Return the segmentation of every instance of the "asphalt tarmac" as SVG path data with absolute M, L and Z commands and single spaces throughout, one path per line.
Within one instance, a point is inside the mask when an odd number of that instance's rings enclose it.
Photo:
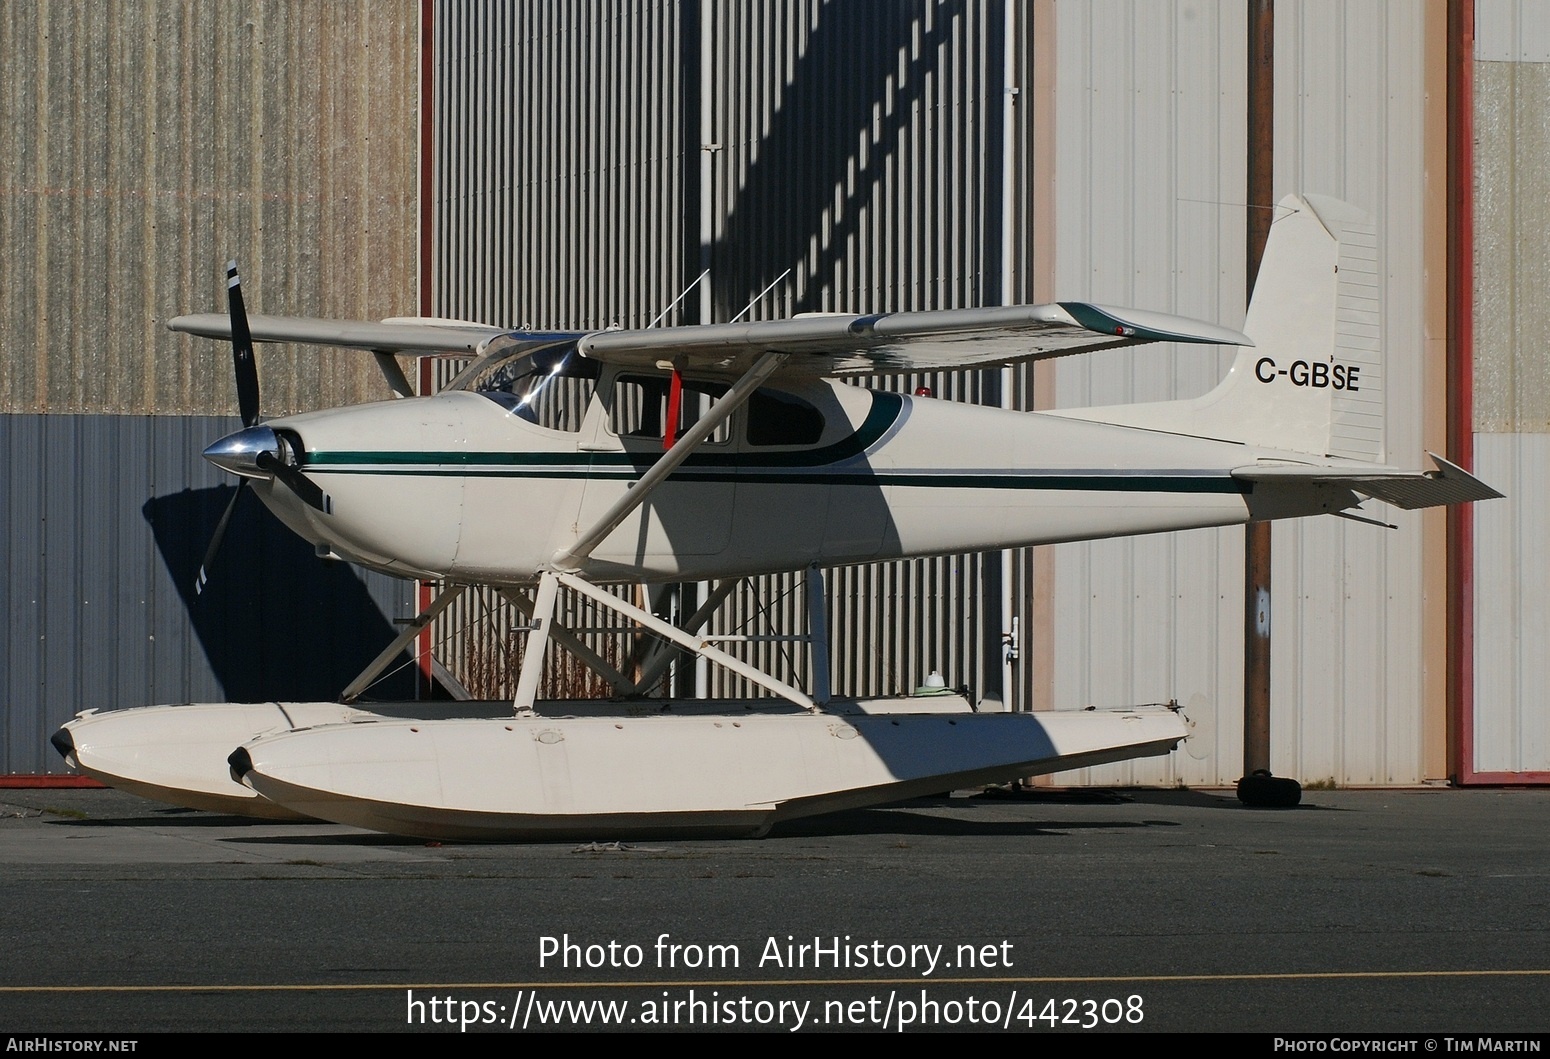
M 1309 790 L 1297 810 L 1248 810 L 1225 791 L 1082 791 L 1018 799 L 962 795 L 800 821 L 759 840 L 513 845 L 425 844 L 324 824 L 270 824 L 166 808 L 113 791 L 0 789 L 0 1027 L 13 1034 L 280 1031 L 534 1032 L 541 1029 L 992 1030 L 1003 1032 L 1237 1031 L 1284 1033 L 1538 1034 L 1550 1025 L 1550 790 Z

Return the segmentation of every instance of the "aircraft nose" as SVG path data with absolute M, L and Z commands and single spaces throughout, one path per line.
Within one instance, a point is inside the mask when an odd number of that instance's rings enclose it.
M 280 441 L 274 430 L 267 426 L 257 424 L 227 436 L 212 444 L 203 451 L 204 458 L 218 467 L 238 475 L 257 478 L 269 477 L 270 473 L 259 467 L 259 457 L 264 454 L 277 458 L 280 453 Z

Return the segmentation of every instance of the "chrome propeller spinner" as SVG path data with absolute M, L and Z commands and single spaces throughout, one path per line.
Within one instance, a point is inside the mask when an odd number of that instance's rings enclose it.
M 268 478 L 280 481 L 302 500 L 319 511 L 330 512 L 331 506 L 328 496 L 298 468 L 304 457 L 299 438 L 260 424 L 260 393 L 251 335 L 236 262 L 231 260 L 226 267 L 234 370 L 243 429 L 212 444 L 202 453 L 211 463 L 241 478 L 216 528 L 199 569 L 195 590 L 200 595 L 208 580 L 208 570 L 218 552 L 236 506 L 249 479 Z

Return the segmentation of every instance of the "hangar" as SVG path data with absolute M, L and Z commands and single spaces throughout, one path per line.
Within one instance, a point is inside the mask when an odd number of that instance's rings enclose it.
M 223 351 L 166 333 L 170 316 L 220 306 L 222 263 L 239 255 L 255 308 L 268 313 L 373 318 L 414 312 L 518 326 L 645 326 L 707 268 L 711 277 L 677 308 L 682 323 L 833 308 L 866 312 L 1081 297 L 1242 324 L 1251 219 L 1286 190 L 1320 190 L 1355 202 L 1378 218 L 1396 453 L 1445 452 L 1509 495 L 1458 515 L 1393 513 L 1394 531 L 1328 520 L 1275 527 L 1271 576 L 1270 745 L 1275 772 L 1348 786 L 1550 779 L 1550 723 L 1542 691 L 1548 580 L 1538 488 L 1550 390 L 1521 340 L 1544 316 L 1543 124 L 1550 3 L 1114 3 L 656 3 L 522 6 L 408 2 L 94 5 L 84 2 L 7 10 L 4 82 L 0 409 L 7 549 L 3 774 L 57 772 L 46 736 L 75 711 L 168 701 L 331 696 L 421 603 L 425 590 L 316 560 L 252 504 L 233 532 L 209 597 L 194 596 L 191 576 L 231 486 L 196 454 L 231 427 L 234 400 Z M 1243 771 L 1244 534 L 1212 530 L 845 569 L 831 579 L 835 687 L 858 695 L 907 691 L 932 671 L 1027 709 L 1179 699 L 1197 716 L 1197 737 L 1173 757 L 1063 777 L 1078 783 L 1228 785 Z M 1036 408 L 1192 396 L 1215 383 L 1226 354 L 1154 347 L 1021 371 L 893 381 L 963 400 Z M 489 600 L 446 621 L 422 667 L 398 681 L 497 686 L 519 640 Z M 385 396 L 371 364 L 311 350 L 264 351 L 260 365 L 272 413 Z M 778 636 L 801 622 L 793 584 L 769 578 L 728 601 L 721 629 Z M 1251 197 L 1254 165 L 1268 165 L 1269 197 Z M 722 692 L 716 675 L 685 672 L 679 680 Z

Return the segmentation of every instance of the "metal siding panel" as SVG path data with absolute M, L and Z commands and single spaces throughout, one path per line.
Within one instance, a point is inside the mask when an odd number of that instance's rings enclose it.
M 1272 586 L 1272 768 L 1282 774 L 1321 779 L 1353 779 L 1342 774 L 1341 757 L 1355 749 L 1343 746 L 1343 669 L 1359 661 L 1345 650 L 1342 607 L 1345 576 L 1341 527 L 1311 527 L 1295 536 L 1278 526 L 1274 535 Z
M 1305 188 L 1343 196 L 1376 215 L 1380 232 L 1379 265 L 1383 284 L 1386 369 L 1388 449 L 1394 462 L 1415 466 L 1421 460 L 1422 303 L 1421 242 L 1422 178 L 1422 10 L 1406 6 L 1286 4 L 1277 9 L 1277 192 Z M 1420 517 L 1395 512 L 1400 531 L 1385 536 L 1327 519 L 1280 524 L 1276 530 L 1274 689 L 1273 768 L 1291 774 L 1346 783 L 1413 783 L 1422 780 L 1421 623 Z M 1326 669 L 1338 657 L 1343 670 L 1339 682 L 1331 682 Z M 1292 573 L 1283 572 L 1283 556 L 1288 550 L 1298 558 Z
M 41 10 L 38 5 L 24 4 L 0 8 L 0 54 L 6 55 L 8 75 L 0 81 L 0 153 L 9 161 L 0 167 L 0 193 L 7 205 L 0 213 L 0 244 L 7 248 L 7 261 L 30 274 L 31 282 L 19 282 L 13 276 L 0 285 L 0 318 L 8 322 L 0 347 L 6 353 L 0 367 L 0 408 L 38 407 L 38 382 L 47 374 L 39 367 L 43 344 L 37 329 L 44 318 L 36 309 L 37 284 L 41 282 L 36 237 L 43 233 L 38 217 L 42 196 L 22 194 L 24 187 L 41 185 L 39 178 L 40 155 L 47 147 L 47 124 L 36 117 L 47 85 L 39 73 L 47 61 L 47 38 L 40 26 Z M 20 363 L 22 349 L 32 352 L 26 363 Z
M 385 617 L 408 612 L 409 586 L 390 578 L 299 567 L 296 552 L 314 565 L 309 548 L 251 501 L 232 526 L 211 591 L 195 603 L 191 576 L 227 495 L 228 483 L 197 455 L 208 439 L 229 431 L 235 422 L 221 417 L 0 415 L 0 452 L 18 473 L 9 476 L 1 522 L 10 542 L 4 590 L 10 629 L 0 653 L 4 666 L 4 743 L 0 765 L 8 774 L 64 771 L 46 739 L 55 727 L 82 709 L 126 707 L 168 701 L 222 700 L 242 688 L 252 697 L 330 697 L 371 656 L 392 633 Z
M 1550 0 L 1493 0 L 1475 6 L 1475 59 L 1484 62 L 1550 62 Z
M 1374 29 L 1386 43 L 1386 81 L 1376 88 L 1385 113 L 1384 154 L 1381 166 L 1386 207 L 1380 216 L 1388 235 L 1378 261 L 1387 267 L 1384 331 L 1391 359 L 1398 352 L 1400 380 L 1387 368 L 1387 459 L 1412 467 L 1426 465 L 1427 354 L 1434 336 L 1427 331 L 1427 269 L 1416 264 L 1428 260 L 1425 234 L 1428 188 L 1426 143 L 1427 51 L 1424 8 L 1385 10 L 1385 22 Z M 1382 580 L 1350 618 L 1356 630 L 1375 629 L 1381 636 L 1385 662 L 1382 725 L 1373 734 L 1381 742 L 1374 772 L 1382 783 L 1410 783 L 1428 779 L 1422 738 L 1425 725 L 1423 677 L 1429 661 L 1425 654 L 1423 620 L 1428 604 L 1424 579 L 1423 522 L 1428 516 L 1412 511 L 1392 520 L 1402 527 L 1397 535 L 1378 533 L 1362 536 L 1358 563 L 1382 572 Z M 1358 157 L 1351 164 L 1360 167 L 1367 163 Z
M 93 705 L 98 705 L 97 695 L 108 695 L 102 707 L 118 706 L 119 690 L 124 686 L 118 671 L 119 656 L 124 647 L 116 621 L 115 597 L 124 555 L 117 541 L 124 498 L 131 495 L 133 470 L 124 465 L 136 455 L 135 450 L 117 444 L 121 431 L 119 417 L 83 416 L 71 418 L 82 473 L 73 477 L 71 524 L 58 542 L 59 550 L 70 557 L 79 577 L 70 604 L 77 610 L 71 638 L 72 687 L 83 690 L 92 689 Z
M 538 219 L 518 253 L 520 275 L 500 276 L 500 263 L 475 246 L 456 266 L 547 300 L 557 318 L 532 322 L 565 327 L 646 322 L 697 272 L 679 232 L 682 158 L 698 165 L 699 145 L 641 133 L 652 128 L 698 138 L 699 130 L 681 127 L 679 85 L 649 46 L 654 25 L 665 53 L 688 31 L 701 39 L 712 83 L 702 90 L 719 150 L 713 155 L 714 315 L 728 319 L 790 266 L 796 271 L 749 310 L 755 319 L 807 308 L 896 309 L 962 304 L 984 297 L 984 152 L 970 133 L 991 123 L 964 117 L 970 108 L 1001 106 L 984 87 L 986 9 L 800 4 L 753 6 L 715 2 L 697 8 L 707 28 L 685 24 L 679 6 L 661 3 L 598 19 L 592 9 L 567 5 L 518 16 L 542 25 L 519 44 L 530 83 L 565 86 L 565 91 L 530 104 L 514 135 L 543 168 L 526 195 Z M 912 688 L 930 663 L 960 670 L 954 680 L 981 686 L 982 618 L 974 604 L 984 574 L 976 557 L 947 557 L 892 568 L 847 572 L 840 578 L 892 616 L 876 644 L 858 648 L 836 631 L 835 688 L 862 693 Z M 806 621 L 793 591 L 797 578 L 762 580 L 758 596 L 783 602 L 758 615 L 752 598 L 728 601 L 715 628 L 758 618 L 779 631 L 801 631 Z M 437 164 L 457 180 L 459 141 L 500 142 L 485 123 L 496 103 L 450 105 L 443 125 L 456 129 Z M 451 224 L 484 225 L 479 191 L 466 188 L 439 205 Z M 491 73 L 447 47 L 437 57 L 456 85 L 481 85 Z M 445 281 L 435 295 L 442 313 L 461 316 L 468 299 Z M 932 380 L 942 394 L 978 395 L 978 380 Z M 590 36 L 584 46 L 555 36 L 550 27 L 562 23 Z M 760 646 L 754 653 L 773 660 L 785 649 Z M 660 71 L 654 78 L 629 74 L 631 69 Z M 717 692 L 737 685 L 716 677 Z
M 1543 449 L 1547 435 L 1516 435 L 1485 433 L 1475 435 L 1475 470 L 1508 495 L 1506 500 L 1478 506 L 1474 513 L 1474 761 L 1467 764 L 1475 771 L 1518 771 L 1521 767 L 1517 732 L 1524 687 L 1525 654 L 1519 649 L 1524 640 L 1542 647 L 1526 654 L 1536 660 L 1544 658 L 1543 644 L 1550 641 L 1550 628 L 1525 627 L 1521 620 L 1523 585 L 1519 575 L 1520 533 L 1526 517 L 1541 514 L 1543 490 L 1520 491 L 1524 450 L 1528 445 Z
M 1242 319 L 1243 211 L 1224 204 L 1242 199 L 1244 147 L 1244 16 L 1239 4 L 1061 6 L 1057 11 L 1055 253 L 1057 295 L 1142 305 L 1233 323 Z M 1208 531 L 1055 547 L 1053 705 L 1122 704 L 1178 697 L 1198 727 L 1187 754 L 1061 774 L 1055 782 L 1124 783 L 1227 783 L 1238 774 L 1241 751 L 1241 531 Z M 1150 346 L 1143 353 L 1108 351 L 1057 364 L 1056 407 L 1193 396 L 1216 384 L 1231 354 Z M 1135 56 L 1139 62 L 1115 62 L 1116 56 Z
M 1058 207 L 1049 221 L 1054 229 L 1055 263 L 1054 289 L 1058 297 L 1075 296 L 1088 289 L 1095 243 L 1087 234 L 1087 222 L 1094 214 L 1095 174 L 1087 147 L 1094 138 L 1090 87 L 1095 59 L 1089 5 L 1058 7 L 1054 23 L 1057 40 L 1055 52 L 1062 57 L 1054 72 L 1056 125 L 1053 180 Z M 1056 392 L 1050 407 L 1073 406 L 1093 403 L 1086 391 L 1088 373 L 1056 370 Z
M 43 624 L 40 693 L 44 703 L 81 701 L 74 659 L 82 644 L 78 619 L 79 555 L 69 546 L 71 535 L 80 524 L 76 516 L 77 494 L 82 477 L 78 472 L 51 476 L 40 491 L 42 499 L 43 585 L 41 591 Z M 50 415 L 44 424 L 45 444 L 50 463 L 56 468 L 79 468 L 83 463 L 75 417 Z M 29 745 L 39 745 L 43 726 L 40 718 L 27 734 Z
M 1477 773 L 1543 773 L 1550 770 L 1550 712 L 1546 710 L 1547 630 L 1550 626 L 1550 568 L 1543 532 L 1546 474 L 1550 472 L 1550 400 L 1546 392 L 1550 374 L 1533 331 L 1550 317 L 1546 288 L 1550 258 L 1544 244 L 1546 180 L 1543 172 L 1550 148 L 1542 117 L 1550 100 L 1550 56 L 1546 53 L 1550 3 L 1526 1 L 1477 7 L 1477 62 L 1474 67 L 1476 255 L 1475 260 L 1474 446 L 1476 471 L 1507 494 L 1507 499 L 1478 505 L 1474 512 L 1475 544 L 1473 761 L 1467 766 Z
M 1479 62 L 1492 61 L 1511 61 L 1517 57 L 1519 34 L 1517 30 L 1521 6 L 1514 0 L 1497 0 L 1493 2 L 1476 5 L 1474 16 L 1475 22 L 1474 59 Z
M 1550 772 L 1550 717 L 1544 690 L 1550 677 L 1550 660 L 1542 646 L 1550 640 L 1550 566 L 1542 540 L 1547 504 L 1543 483 L 1550 472 L 1550 434 L 1481 434 L 1475 437 L 1476 470 L 1498 484 L 1508 498 L 1478 506 L 1475 515 L 1475 604 L 1474 772 Z
M 1550 472 L 1550 434 L 1481 434 L 1475 437 L 1476 469 L 1505 492 L 1508 498 L 1478 506 L 1475 513 L 1475 604 L 1474 772 L 1550 772 L 1550 717 L 1544 690 L 1550 683 L 1550 660 L 1542 647 L 1550 640 L 1550 569 L 1542 534 L 1547 505 L 1543 483 Z
M 7 539 L 7 609 L 5 665 L 4 769 L 8 772 L 27 770 L 35 754 L 33 735 L 44 694 L 43 641 L 46 581 L 44 575 L 45 554 L 41 544 L 45 530 L 42 492 L 48 479 L 44 475 L 11 473 L 5 476 Z M 27 416 L 2 416 L 6 446 L 2 450 L 8 468 L 43 467 L 47 453 L 43 417 Z
M 197 688 L 199 692 L 213 690 L 209 683 L 195 680 L 193 637 L 189 622 L 168 604 L 178 596 L 168 577 L 158 577 L 154 590 L 156 600 L 150 623 L 152 641 L 155 645 L 153 656 L 153 679 L 148 698 L 153 703 L 177 700 L 175 689 Z M 149 457 L 153 495 L 164 495 L 181 482 L 193 487 L 197 470 L 193 465 L 189 446 L 183 443 L 188 420 L 159 418 L 153 424 L 153 442 Z M 195 528 L 164 515 L 154 508 L 147 513 L 152 537 L 163 542 L 162 555 L 169 549 L 187 549 L 195 546 L 187 537 Z
M 594 33 L 585 8 L 522 9 L 477 31 L 491 54 L 471 55 L 464 37 L 474 33 L 443 7 L 437 13 L 449 29 L 437 37 L 438 65 L 446 80 L 441 126 L 449 130 L 436 165 L 450 191 L 438 199 L 445 260 L 452 275 L 437 281 L 438 314 L 496 317 L 492 322 L 553 327 L 643 326 L 679 292 L 680 246 L 674 237 L 681 208 L 676 181 L 679 145 L 645 144 L 652 130 L 666 130 L 677 120 L 677 68 L 662 61 L 648 84 L 636 57 L 654 36 L 668 36 L 675 22 L 676 8 L 660 4 L 607 16 Z M 541 89 L 558 85 L 563 90 L 550 96 Z
M 154 644 L 151 618 L 156 600 L 154 586 L 159 567 L 154 550 L 144 544 L 147 526 L 143 509 L 135 511 L 136 503 L 156 492 L 151 477 L 152 462 L 146 457 L 155 443 L 154 418 L 147 416 L 114 417 L 119 434 L 110 441 L 132 457 L 121 461 L 114 485 L 114 504 L 102 526 L 111 527 L 112 549 L 116 556 L 115 580 L 102 588 L 105 597 L 112 600 L 113 628 L 111 639 L 117 643 L 116 675 L 112 689 L 115 708 L 154 702 Z
M 8 545 L 4 553 L 5 561 L 0 570 L 0 614 L 6 614 L 5 635 L 0 636 L 0 715 L 5 721 L 0 727 L 6 737 L 0 745 L 0 772 L 11 771 L 10 759 L 15 741 L 9 728 L 16 691 L 13 685 L 13 655 L 17 653 L 13 641 L 16 620 L 13 607 L 21 607 L 20 592 L 16 590 L 15 548 Z M 14 541 L 21 532 L 22 526 L 12 524 L 16 500 L 13 489 L 16 476 L 8 474 L 0 485 L 0 535 L 9 542 Z M 0 415 L 0 460 L 8 467 L 15 466 L 16 450 L 19 441 L 12 429 L 12 417 Z
M 1521 447 L 1524 472 L 1518 478 L 1516 494 L 1526 500 L 1525 507 L 1542 508 L 1526 515 L 1518 512 L 1518 574 L 1520 582 L 1520 600 L 1516 626 L 1520 657 L 1520 696 L 1514 700 L 1517 716 L 1517 738 L 1515 742 L 1519 769 L 1550 773 L 1550 711 L 1545 689 L 1550 687 L 1550 659 L 1545 651 L 1535 649 L 1535 645 L 1550 642 L 1544 631 L 1550 628 L 1550 555 L 1545 546 L 1543 506 L 1546 492 L 1542 484 L 1550 480 L 1550 435 L 1538 434 L 1516 439 Z
M 1091 69 L 1088 91 L 1091 126 L 1086 131 L 1093 189 L 1089 199 L 1092 211 L 1083 218 L 1086 237 L 1095 249 L 1079 290 L 1089 291 L 1092 298 L 1112 304 L 1134 305 L 1135 240 L 1138 222 L 1133 191 L 1137 170 L 1134 101 L 1139 92 L 1167 92 L 1168 85 L 1137 85 L 1132 60 L 1117 64 L 1098 55 L 1086 57 Z M 1086 380 L 1082 396 L 1084 402 L 1098 405 L 1124 403 L 1134 400 L 1131 354 L 1105 350 L 1083 358 Z M 1093 7 L 1093 39 L 1107 56 L 1118 54 L 1133 60 L 1136 52 L 1136 4 L 1113 3 Z
M 1518 27 L 1515 59 L 1520 62 L 1550 63 L 1550 0 L 1516 0 Z

